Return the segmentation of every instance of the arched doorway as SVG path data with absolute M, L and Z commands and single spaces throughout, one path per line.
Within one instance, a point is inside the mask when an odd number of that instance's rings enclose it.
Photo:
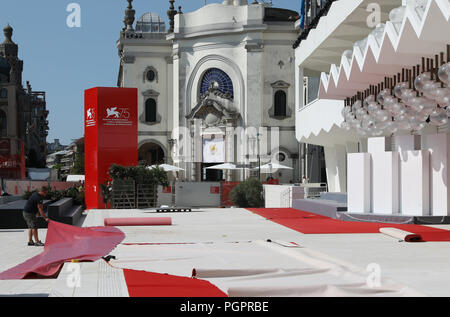
M 152 166 L 153 165 L 157 165 L 165 163 L 165 153 L 163 149 L 159 144 L 151 142 L 150 142 L 143 144 L 139 149 L 139 164 L 144 165 Z

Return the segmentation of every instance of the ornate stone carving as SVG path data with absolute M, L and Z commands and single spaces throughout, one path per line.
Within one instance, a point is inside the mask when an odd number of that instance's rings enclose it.
M 128 6 L 126 11 L 125 12 L 125 16 L 124 20 L 125 28 L 124 30 L 132 31 L 133 29 L 133 24 L 135 20 L 135 14 L 136 12 L 133 8 L 132 4 L 133 0 L 127 0 L 128 2 Z
M 207 92 L 207 93 L 200 97 L 200 101 L 197 105 L 186 118 L 189 120 L 200 119 L 206 127 L 212 127 L 232 125 L 235 126 L 241 115 L 234 109 L 231 96 L 226 96 L 212 86 Z
M 168 33 L 173 33 L 174 31 L 175 23 L 174 19 L 177 14 L 177 11 L 175 10 L 174 3 L 175 2 L 174 0 L 170 0 L 170 7 L 168 11 L 167 10 L 167 14 L 169 18 L 170 23 L 170 27 L 168 31 Z
M 121 63 L 124 64 L 133 64 L 135 61 L 135 56 L 126 55 L 122 55 L 124 56 L 121 56 Z

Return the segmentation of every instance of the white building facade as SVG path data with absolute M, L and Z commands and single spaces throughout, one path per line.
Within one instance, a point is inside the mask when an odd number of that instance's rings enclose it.
M 255 2 L 251 4 L 241 0 L 207 5 L 193 12 L 185 13 L 174 11 L 173 4 L 169 11 L 170 27 L 155 13 L 144 14 L 134 25 L 131 2 L 126 14 L 125 27 L 118 42 L 119 53 L 121 60 L 118 83 L 118 87 L 136 87 L 139 93 L 139 156 L 142 163 L 153 164 L 166 163 L 178 165 L 186 170 L 182 178 L 191 181 L 218 180 L 242 180 L 250 176 L 257 176 L 259 163 L 277 162 L 294 169 L 275 171 L 273 176 L 285 183 L 300 180 L 300 146 L 295 137 L 295 58 L 292 44 L 298 36 L 294 23 L 299 13 L 290 10 L 273 8 L 269 5 Z M 219 163 L 234 163 L 247 168 L 223 174 L 219 172 L 206 172 L 205 168 Z
M 319 16 L 307 32 L 303 31 L 296 43 L 296 134 L 298 142 L 305 142 L 324 146 L 330 191 L 348 192 L 348 209 L 350 213 L 362 214 L 416 216 L 449 216 L 448 165 L 449 156 L 449 139 L 448 117 L 450 113 L 450 93 L 448 81 L 450 73 L 450 36 L 445 30 L 449 28 L 450 4 L 449 0 L 392 0 L 386 1 L 340 0 L 336 1 L 325 1 L 325 6 L 316 10 L 306 10 L 307 22 L 313 12 Z M 305 78 L 312 79 L 316 86 L 308 88 L 317 91 L 317 100 L 308 100 L 305 96 Z

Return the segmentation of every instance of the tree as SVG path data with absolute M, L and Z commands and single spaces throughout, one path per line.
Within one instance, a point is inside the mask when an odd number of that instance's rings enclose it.
M 258 208 L 264 206 L 263 191 L 263 186 L 261 182 L 257 179 L 253 179 L 253 178 L 239 184 L 231 191 L 230 196 L 231 201 L 237 206 L 241 208 L 251 208 L 249 207 Z

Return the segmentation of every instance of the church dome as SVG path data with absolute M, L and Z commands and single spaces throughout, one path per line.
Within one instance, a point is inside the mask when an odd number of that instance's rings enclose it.
M 136 24 L 136 32 L 151 33 L 165 33 L 166 31 L 166 26 L 164 21 L 158 14 L 151 12 L 145 14 L 139 18 Z

